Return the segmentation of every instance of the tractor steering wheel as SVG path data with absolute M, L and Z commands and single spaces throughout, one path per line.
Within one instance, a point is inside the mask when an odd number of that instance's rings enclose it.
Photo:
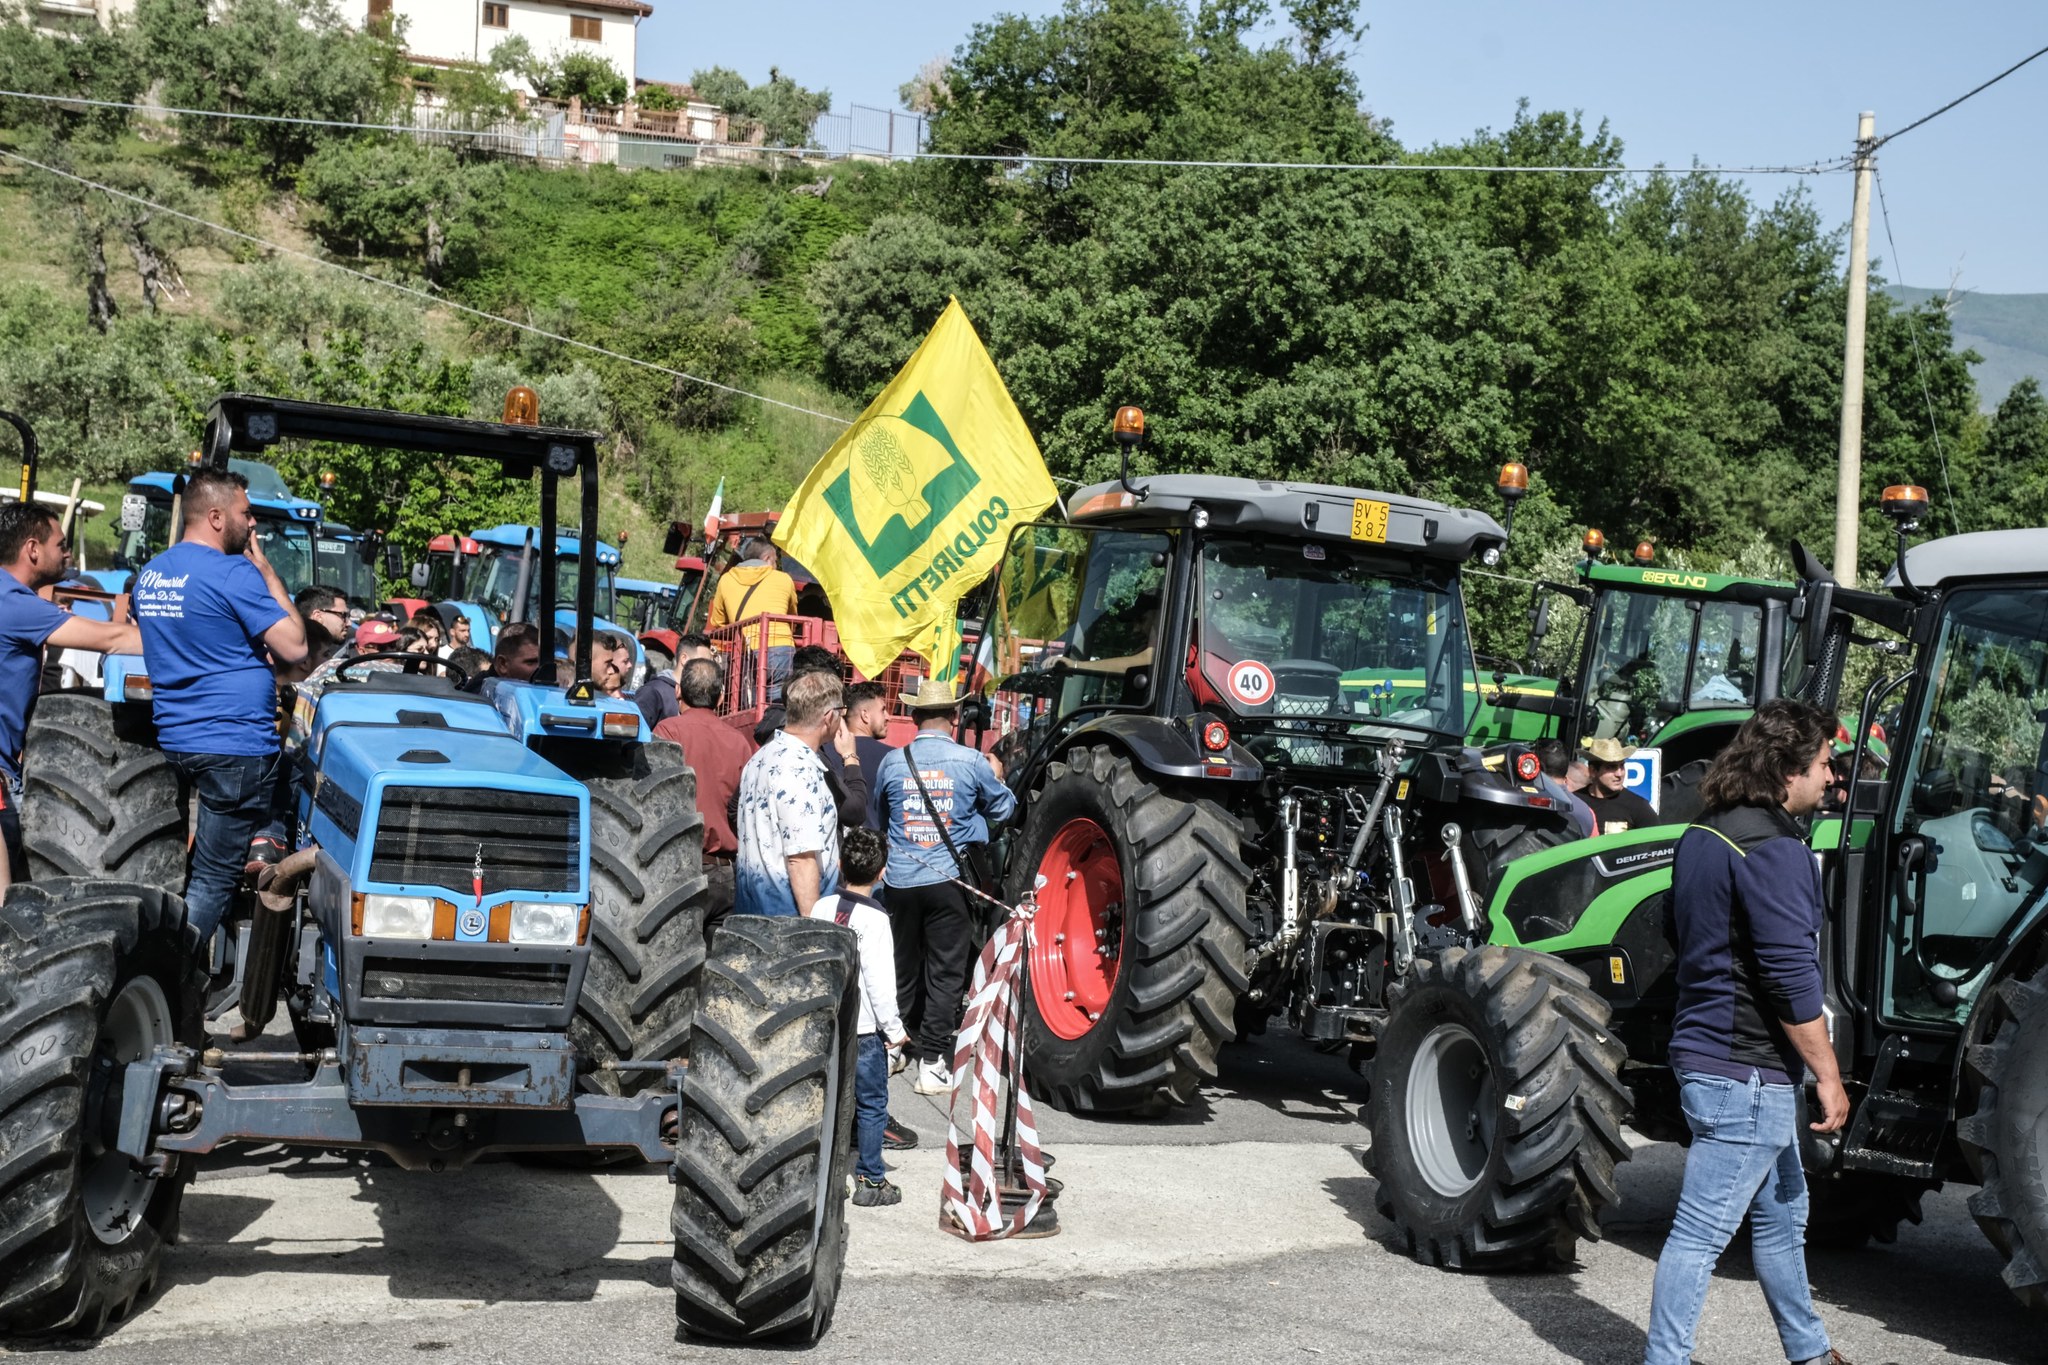
M 425 663 L 439 668 L 449 675 L 458 688 L 465 686 L 470 679 L 467 671 L 440 656 L 421 652 L 393 650 L 375 652 L 355 656 L 335 668 L 332 675 L 333 680 L 347 682 L 365 680 L 349 677 L 350 671 L 358 665 L 381 660 L 406 661 Z

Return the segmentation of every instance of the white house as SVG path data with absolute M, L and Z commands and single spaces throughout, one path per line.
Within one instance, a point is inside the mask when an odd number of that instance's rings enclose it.
M 487 62 L 498 44 L 514 36 L 524 37 L 536 57 L 549 58 L 577 50 L 605 57 L 630 83 L 637 71 L 637 24 L 654 12 L 644 0 L 367 0 L 367 19 L 391 16 L 403 20 L 407 53 L 424 63 Z

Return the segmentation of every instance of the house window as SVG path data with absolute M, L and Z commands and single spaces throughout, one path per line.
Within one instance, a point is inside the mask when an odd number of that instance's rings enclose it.
M 570 34 L 572 39 L 596 42 L 602 41 L 602 20 L 594 17 L 570 16 Z
M 502 28 L 509 28 L 509 5 L 504 3 L 484 3 L 482 9 L 482 22 L 485 27 Z

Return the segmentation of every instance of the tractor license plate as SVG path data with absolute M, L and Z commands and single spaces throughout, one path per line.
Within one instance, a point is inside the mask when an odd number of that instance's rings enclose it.
M 1390 503 L 1367 499 L 1354 499 L 1350 536 L 1353 540 L 1378 544 L 1386 543 L 1389 529 Z

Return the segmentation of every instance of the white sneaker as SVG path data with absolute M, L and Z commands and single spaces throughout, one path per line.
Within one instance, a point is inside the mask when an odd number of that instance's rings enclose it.
M 913 1092 L 922 1095 L 945 1095 L 952 1091 L 955 1083 L 954 1078 L 948 1067 L 941 1061 L 934 1060 L 921 1063 L 913 1081 Z

